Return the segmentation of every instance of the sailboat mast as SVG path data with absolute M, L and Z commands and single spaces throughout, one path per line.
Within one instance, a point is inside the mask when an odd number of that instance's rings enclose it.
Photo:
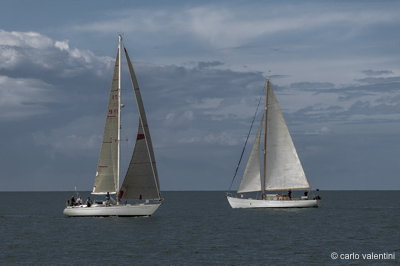
M 119 60 L 118 69 L 118 111 L 117 116 L 118 114 L 117 131 L 117 143 L 118 141 L 117 150 L 117 173 L 116 192 L 117 204 L 119 204 L 119 194 L 118 196 L 120 184 L 119 186 L 120 178 L 120 149 L 121 121 L 121 71 L 121 65 L 122 37 L 120 34 L 118 37 L 118 62 Z
M 264 130 L 264 178 L 262 179 L 261 186 L 262 198 L 266 197 L 265 196 L 265 187 L 267 175 L 267 131 L 268 111 L 268 94 L 269 80 L 267 80 L 265 86 L 265 91 L 266 95 L 265 99 L 265 111 L 264 115 L 265 119 Z

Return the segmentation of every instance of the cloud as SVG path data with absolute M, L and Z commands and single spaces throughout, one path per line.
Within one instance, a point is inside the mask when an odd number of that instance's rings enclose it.
M 55 42 L 48 37 L 36 32 L 14 32 L 16 31 L 8 32 L 0 29 L 0 46 L 15 47 L 19 47 L 39 49 L 45 49 L 51 47 L 53 44 Z
M 207 68 L 219 66 L 223 66 L 221 65 L 225 64 L 219 61 L 213 61 L 209 62 L 198 62 L 198 68 L 202 69 Z
M 201 101 L 192 105 L 193 108 L 198 109 L 207 109 L 207 110 L 211 109 L 215 109 L 219 107 L 223 101 L 225 99 L 221 98 L 203 98 L 205 99 L 201 99 Z
M 48 104 L 54 102 L 52 89 L 54 88 L 51 85 L 39 80 L 20 78 L 18 79 L 5 76 L 0 76 L 0 120 L 16 120 L 44 114 L 50 111 Z
M 46 147 L 51 153 L 59 153 L 74 157 L 78 152 L 80 155 L 93 156 L 99 149 L 102 138 L 103 116 L 83 116 L 73 120 L 69 121 L 64 125 L 60 127 L 33 132 L 32 137 L 35 145 Z
M 0 93 L 2 97 L 0 103 L 0 109 L 1 111 L 0 120 L 21 119 L 45 114 L 49 112 L 51 104 L 62 103 L 67 99 L 65 95 L 75 91 L 79 91 L 81 87 L 76 87 L 76 79 L 79 79 L 84 85 L 87 80 L 102 79 L 104 73 L 109 73 L 112 65 L 112 58 L 99 56 L 96 56 L 93 52 L 70 47 L 68 41 L 62 41 L 54 40 L 42 34 L 34 32 L 8 32 L 0 29 L 0 60 L 2 63 L 0 66 Z M 85 94 L 85 91 L 74 101 L 68 104 L 80 102 Z
M 297 82 L 299 83 L 294 83 L 290 84 L 290 85 L 291 88 L 295 88 L 303 90 L 307 90 L 314 91 L 314 92 L 319 91 L 322 89 L 331 89 L 335 87 L 335 84 L 328 82 Z
M 309 123 L 311 122 L 350 123 L 378 123 L 384 121 L 390 121 L 394 122 L 399 121 L 400 105 L 400 81 L 399 77 L 390 77 L 388 78 L 367 78 L 368 84 L 349 85 L 338 88 L 332 88 L 326 89 L 318 83 L 314 84 L 309 84 L 308 88 L 303 83 L 298 86 L 298 84 L 292 84 L 292 89 L 298 89 L 297 96 L 301 99 L 307 99 L 307 101 L 302 101 L 303 106 L 298 105 L 297 110 L 293 109 L 287 114 L 291 120 L 301 123 L 301 121 Z M 284 98 L 289 98 L 292 96 L 287 96 Z
M 352 24 L 352 32 L 372 24 L 387 23 L 398 20 L 397 12 L 388 10 L 374 10 L 364 9 L 356 13 L 335 8 L 328 9 L 322 6 L 315 5 L 311 6 L 305 5 L 301 8 L 288 5 L 279 6 L 275 5 L 270 5 L 267 11 L 265 7 L 259 8 L 256 4 L 238 5 L 227 7 L 216 4 L 181 8 L 159 9 L 134 9 L 108 13 L 103 20 L 93 22 L 73 27 L 75 31 L 110 33 L 120 32 L 131 33 L 145 33 L 153 35 L 190 36 L 198 41 L 205 42 L 217 48 L 235 47 L 247 44 L 258 38 L 284 32 L 289 32 L 323 28 L 334 25 L 344 26 Z M 264 15 L 268 11 L 268 16 Z
M 370 86 L 363 87 L 363 89 L 368 88 L 368 90 L 372 91 L 381 90 L 397 90 L 395 89 L 397 88 L 392 85 L 400 82 L 400 77 L 398 76 L 393 76 L 391 77 L 369 77 L 356 80 L 360 82 L 369 84 Z
M 229 132 L 223 131 L 225 132 L 213 133 L 208 133 L 207 135 L 201 136 L 187 136 L 182 138 L 177 142 L 185 144 L 190 143 L 199 143 L 210 144 L 220 146 L 233 146 L 237 145 L 242 142 L 235 135 L 230 132 Z
M 95 71 L 98 75 L 102 75 L 105 68 L 110 66 L 112 59 L 107 57 L 96 56 L 93 52 L 70 47 L 68 41 L 62 41 L 54 40 L 42 34 L 34 32 L 8 32 L 0 29 L 0 60 L 3 62 L 0 67 L 0 71 L 12 71 L 23 70 L 23 74 L 30 74 L 26 71 L 31 71 L 37 75 L 39 71 L 43 71 L 59 77 L 72 76 L 77 76 L 82 71 Z
M 112 74 L 113 58 L 99 56 L 90 51 L 74 48 L 72 41 L 56 40 L 41 34 L 16 33 L 3 33 L 4 40 L 0 47 L 0 57 L 5 62 L 0 68 L 0 108 L 3 127 L 3 154 L 1 158 L 7 165 L 3 170 L 5 176 L 15 175 L 15 162 L 25 161 L 31 169 L 40 164 L 44 170 L 36 172 L 36 176 L 47 176 L 46 185 L 56 187 L 59 182 L 59 172 L 80 184 L 82 175 L 92 176 L 99 150 Z M 219 57 L 205 60 L 190 60 L 191 64 L 162 64 L 156 61 L 151 64 L 143 61 L 134 62 L 148 118 L 163 188 L 187 189 L 214 188 L 222 189 L 229 181 L 223 178 L 234 169 L 260 96 L 264 95 L 264 78 L 261 72 L 248 69 L 236 70 Z M 397 68 L 364 66 L 356 72 L 361 75 L 363 69 L 382 69 L 388 73 L 365 77 L 365 72 L 361 78 L 345 84 L 336 72 L 329 72 L 335 82 L 328 82 L 321 78 L 318 71 L 311 73 L 316 79 L 298 78 L 291 76 L 295 81 L 286 85 L 281 83 L 282 79 L 271 76 L 277 96 L 301 157 L 305 154 L 305 166 L 312 167 L 315 173 L 324 173 L 322 157 L 329 153 L 329 161 L 335 160 L 334 155 L 345 152 L 350 149 L 341 150 L 332 155 L 329 149 L 335 148 L 336 142 L 344 146 L 342 135 L 353 137 L 359 133 L 392 134 L 399 132 L 400 94 Z M 135 135 L 137 116 L 134 98 L 125 99 L 126 108 L 133 108 L 123 112 L 133 126 L 131 137 Z M 215 46 L 229 45 L 248 41 L 233 37 L 225 42 L 216 40 Z M 301 61 L 293 65 L 282 62 L 285 67 L 310 72 Z M 22 180 L 31 180 L 31 171 L 18 170 Z M 221 19 L 225 21 L 245 19 L 230 17 L 233 11 L 229 9 Z M 217 29 L 207 37 L 205 32 L 201 40 L 212 43 L 212 36 L 218 33 L 218 24 Z M 129 81 L 123 81 L 123 93 L 131 92 Z M 4 142 L 11 131 L 13 136 L 13 143 Z M 330 179 L 338 172 L 328 167 Z M 312 60 L 315 69 L 322 67 Z M 361 140 L 356 147 L 362 151 Z M 162 17 L 169 12 L 157 14 Z M 158 30 L 156 23 L 152 30 Z M 123 123 L 124 130 L 129 124 Z M 222 23 L 216 19 L 215 24 Z
M 329 127 L 325 126 L 322 126 L 322 127 L 315 130 L 309 131 L 307 131 L 303 134 L 308 135 L 326 135 L 331 133 L 332 131 Z
M 393 71 L 387 70 L 375 70 L 370 69 L 362 71 L 362 72 L 368 76 L 379 76 L 383 75 L 394 74 Z

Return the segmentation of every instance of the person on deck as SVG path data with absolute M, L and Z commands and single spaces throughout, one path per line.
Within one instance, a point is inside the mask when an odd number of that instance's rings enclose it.
M 90 207 L 92 205 L 92 201 L 91 201 L 90 197 L 88 197 L 86 203 L 87 207 Z
M 290 200 L 292 197 L 291 195 L 292 193 L 290 189 L 288 192 L 288 196 Z
M 109 192 L 107 192 L 106 197 L 106 206 L 109 206 L 110 204 L 110 196 Z
M 70 205 L 73 206 L 75 205 L 75 199 L 73 195 L 70 201 Z

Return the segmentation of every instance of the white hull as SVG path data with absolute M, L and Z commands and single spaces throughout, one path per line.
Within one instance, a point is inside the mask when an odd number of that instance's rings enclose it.
M 261 199 L 239 198 L 227 196 L 228 201 L 232 208 L 301 208 L 318 207 L 318 200 L 302 199 L 290 199 L 292 200 L 286 199 Z
M 157 210 L 161 203 L 147 203 L 145 204 L 140 204 L 112 205 L 108 206 L 104 205 L 99 205 L 95 204 L 89 207 L 86 205 L 72 206 L 67 206 L 64 210 L 64 215 L 71 217 L 80 217 L 111 216 L 150 216 Z

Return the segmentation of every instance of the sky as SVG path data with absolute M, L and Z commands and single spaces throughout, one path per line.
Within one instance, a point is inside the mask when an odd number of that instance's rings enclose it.
M 400 132 L 400 7 L 399 1 L 185 1 L 94 1 L 2 0 L 0 4 L 0 163 L 0 191 L 39 191 L 92 190 L 104 124 L 113 63 L 117 50 L 117 36 L 121 33 L 137 74 L 149 122 L 162 190 L 227 190 L 230 184 L 259 98 L 263 93 L 265 78 L 270 77 L 310 185 L 321 190 L 400 190 L 399 136 Z M 126 95 L 123 128 L 123 155 L 129 154 L 135 135 L 137 116 L 129 82 L 124 79 L 121 92 Z

